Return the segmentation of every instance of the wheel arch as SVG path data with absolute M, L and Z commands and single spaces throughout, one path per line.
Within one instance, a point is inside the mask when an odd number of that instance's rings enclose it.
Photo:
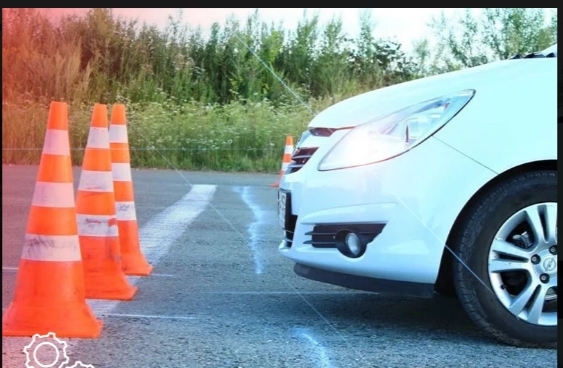
M 492 187 L 509 178 L 523 173 L 544 170 L 557 171 L 557 159 L 544 160 L 525 163 L 507 170 L 501 173 L 482 186 L 469 200 L 464 206 L 457 216 L 451 228 L 446 241 L 449 248 L 455 251 L 455 245 L 453 243 L 460 230 L 460 226 L 467 213 L 473 206 L 483 195 L 487 191 Z M 441 259 L 438 275 L 436 282 L 436 287 L 444 287 L 448 288 L 452 279 L 452 269 L 454 257 L 448 249 L 445 247 Z

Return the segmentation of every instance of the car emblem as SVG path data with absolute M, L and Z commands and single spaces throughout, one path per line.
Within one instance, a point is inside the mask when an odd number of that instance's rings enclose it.
M 545 259 L 543 263 L 543 266 L 546 271 L 549 272 L 553 271 L 557 267 L 557 263 L 555 259 L 552 257 Z

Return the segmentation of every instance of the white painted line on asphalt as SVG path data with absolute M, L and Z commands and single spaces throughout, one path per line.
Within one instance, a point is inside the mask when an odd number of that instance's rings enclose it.
M 217 185 L 194 185 L 188 194 L 187 194 L 180 200 L 153 218 L 144 226 L 140 229 L 140 236 L 143 252 L 148 261 L 153 264 L 157 264 L 162 257 L 168 253 L 169 249 L 182 235 L 186 231 L 188 226 L 203 212 L 204 212 L 212 200 L 216 190 Z
M 170 248 L 182 235 L 187 229 L 190 224 L 207 208 L 215 193 L 216 189 L 216 185 L 194 185 L 190 191 L 181 199 L 158 214 L 140 229 L 140 238 L 142 251 L 149 263 L 156 265 L 163 256 L 167 254 Z M 96 315 L 107 314 L 119 305 L 120 301 L 92 300 L 86 300 Z M 140 278 L 131 278 L 130 283 L 134 285 Z
M 297 328 L 294 330 L 298 337 L 307 341 L 316 352 L 317 359 L 318 361 L 318 365 L 323 368 L 329 368 L 333 366 L 330 362 L 330 358 L 328 357 L 327 348 L 320 343 L 315 337 L 313 333 L 307 328 Z
M 2 269 L 3 273 L 4 271 L 13 272 L 17 272 L 18 268 L 19 267 L 13 267 L 3 266 Z
M 197 319 L 197 317 L 187 316 L 176 316 L 156 315 L 152 315 L 134 314 L 130 314 L 108 313 L 103 313 L 102 316 L 114 317 L 135 318 L 157 319 L 176 320 L 193 320 Z
M 254 221 L 247 227 L 247 231 L 249 234 L 249 241 L 248 245 L 251 250 L 253 256 L 255 267 L 255 274 L 262 274 L 264 269 L 262 262 L 263 258 L 259 247 L 259 240 L 256 234 L 261 234 L 260 227 L 265 224 L 266 213 L 257 201 L 254 200 L 251 192 L 252 188 L 247 186 L 243 187 L 236 187 L 232 189 L 239 194 L 241 198 L 252 212 L 253 213 Z

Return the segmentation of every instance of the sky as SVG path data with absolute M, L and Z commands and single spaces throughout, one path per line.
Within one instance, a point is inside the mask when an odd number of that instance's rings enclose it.
M 458 13 L 461 9 L 449 8 L 371 8 L 372 18 L 375 24 L 374 35 L 377 37 L 394 39 L 401 43 L 406 51 L 410 50 L 413 41 L 422 38 L 432 39 L 433 35 L 427 24 L 433 16 L 438 16 L 442 10 L 448 18 Z M 257 8 L 182 8 L 183 14 L 182 18 L 192 29 L 200 25 L 205 32 L 215 22 L 222 24 L 231 14 L 242 21 L 254 12 Z M 307 14 L 312 14 L 317 11 L 321 23 L 327 22 L 334 16 L 340 15 L 343 22 L 344 31 L 354 38 L 359 32 L 359 16 L 361 8 L 307 8 Z M 136 19 L 164 27 L 169 15 L 177 15 L 178 8 L 113 8 L 113 13 L 118 16 Z M 260 19 L 268 23 L 273 22 L 277 23 L 281 22 L 289 29 L 295 29 L 299 20 L 302 16 L 305 8 L 258 8 Z M 82 14 L 89 8 L 77 8 L 55 9 L 48 9 L 57 14 Z

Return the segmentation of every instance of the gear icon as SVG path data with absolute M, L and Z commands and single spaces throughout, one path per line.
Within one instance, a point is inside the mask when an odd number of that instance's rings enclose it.
M 66 351 L 67 343 L 57 338 L 54 332 L 50 332 L 46 335 L 34 334 L 32 340 L 23 350 L 26 356 L 26 362 L 25 364 L 26 368 L 61 368 L 69 362 L 69 358 Z M 52 362 L 44 362 L 40 360 L 42 358 L 37 356 L 39 351 L 42 350 L 46 352 L 54 350 L 56 357 Z
M 76 361 L 72 366 L 65 367 L 68 368 L 96 368 L 93 365 L 89 364 L 85 364 L 80 361 Z

